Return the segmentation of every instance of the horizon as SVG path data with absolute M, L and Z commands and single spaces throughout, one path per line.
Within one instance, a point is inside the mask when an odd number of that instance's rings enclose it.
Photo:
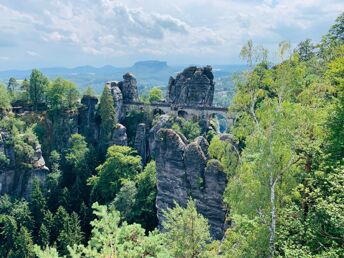
M 29 71 L 35 69 L 41 70 L 54 69 L 68 69 L 72 70 L 73 69 L 89 67 L 89 68 L 102 69 L 100 68 L 110 67 L 118 69 L 132 68 L 133 67 L 138 63 L 152 62 L 150 61 L 165 63 L 167 64 L 167 67 L 173 67 L 171 68 L 179 67 L 183 67 L 188 68 L 186 67 L 194 66 L 203 67 L 209 65 L 213 68 L 217 66 L 246 66 L 246 64 L 244 63 L 221 63 L 215 64 L 217 63 L 209 64 L 204 64 L 184 63 L 186 64 L 178 63 L 168 63 L 167 61 L 157 60 L 140 60 L 135 62 L 130 65 L 124 66 L 110 64 L 98 65 L 83 64 L 75 66 L 53 66 L 39 67 L 35 67 L 20 69 L 10 69 L 0 70 L 0 72 L 21 71 Z
M 344 7 L 344 2 L 337 0 L 329 0 L 324 6 L 321 0 L 296 0 L 292 1 L 282 0 L 253 0 L 242 2 L 232 0 L 202 1 L 197 0 L 166 2 L 162 3 L 151 0 L 129 0 L 125 1 L 115 0 L 78 0 L 74 1 L 66 0 L 47 1 L 39 0 L 19 1 L 2 0 L 0 4 L 0 70 L 26 70 L 35 67 L 74 67 L 85 66 L 102 67 L 108 65 L 119 67 L 128 67 L 138 60 L 166 60 L 170 65 L 209 64 L 236 64 L 241 63 L 239 55 L 241 47 L 251 38 L 256 45 L 262 45 L 274 54 L 280 41 L 288 40 L 294 48 L 300 41 L 308 38 L 315 42 L 320 41 L 322 36 L 326 33 Z

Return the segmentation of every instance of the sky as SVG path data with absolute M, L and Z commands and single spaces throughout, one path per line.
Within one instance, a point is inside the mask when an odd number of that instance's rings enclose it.
M 148 60 L 157 60 L 166 61 L 171 64 L 235 64 L 241 62 L 239 55 L 241 47 L 251 38 L 256 45 L 262 45 L 274 53 L 279 42 L 286 40 L 295 46 L 306 37 L 318 42 L 333 23 L 337 16 L 344 11 L 344 0 L 248 0 L 244 1 L 234 0 L 88 0 L 0 0 L 0 70 L 17 69 L 30 69 L 36 67 L 55 67 L 59 66 L 72 67 L 84 65 L 102 66 L 111 65 L 122 67 L 132 65 L 135 61 Z

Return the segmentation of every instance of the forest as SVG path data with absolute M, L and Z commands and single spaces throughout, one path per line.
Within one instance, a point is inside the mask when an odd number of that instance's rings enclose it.
M 198 211 L 198 202 L 189 197 L 186 205 L 177 203 L 163 211 L 164 220 L 159 224 L 156 205 L 157 187 L 157 163 L 152 155 L 144 161 L 134 145 L 137 126 L 143 122 L 151 127 L 158 123 L 160 114 L 153 114 L 144 110 L 132 110 L 123 118 L 118 118 L 111 93 L 106 86 L 99 97 L 90 86 L 81 93 L 74 83 L 63 78 L 49 80 L 39 69 L 33 69 L 29 79 L 22 80 L 10 79 L 7 85 L 0 85 L 0 176 L 10 170 L 21 178 L 34 168 L 33 162 L 40 148 L 49 172 L 43 182 L 40 176 L 29 182 L 31 191 L 18 198 L 18 193 L 0 195 L 0 257 L 32 257 L 47 258 L 70 257 L 184 257 L 344 257 L 344 12 L 336 20 L 319 43 L 306 39 L 292 49 L 289 41 L 279 43 L 277 54 L 269 53 L 267 49 L 249 40 L 239 53 L 249 69 L 235 76 L 234 98 L 222 102 L 231 103 L 227 111 L 235 116 L 235 121 L 226 131 L 231 141 L 223 141 L 218 130 L 203 130 L 200 121 L 173 117 L 168 128 L 191 141 L 202 135 L 209 143 L 209 157 L 218 160 L 228 182 L 222 197 L 226 211 L 226 227 L 222 239 L 213 239 L 207 218 Z M 91 136 L 95 134 L 93 126 L 78 130 L 72 122 L 83 109 L 82 99 L 99 100 L 95 107 L 95 122 L 99 127 L 96 140 Z M 113 129 L 120 129 L 119 120 L 127 127 L 128 146 L 114 143 Z M 147 96 L 139 96 L 142 103 L 157 103 L 165 99 L 160 88 L 152 88 Z M 12 146 L 11 153 L 4 151 L 7 146 Z M 217 121 L 209 121 L 216 127 Z M 18 106 L 26 112 L 17 111 Z

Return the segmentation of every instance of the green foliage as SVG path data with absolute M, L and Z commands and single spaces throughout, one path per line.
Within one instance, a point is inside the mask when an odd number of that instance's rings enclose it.
M 120 189 L 120 190 L 116 196 L 113 203 L 116 209 L 120 212 L 122 216 L 125 221 L 132 221 L 133 211 L 133 207 L 136 201 L 137 191 L 135 184 L 133 181 L 128 181 L 123 183 L 123 185 Z
M 37 109 L 38 105 L 46 102 L 46 94 L 49 82 L 48 78 L 42 74 L 39 70 L 35 69 L 33 69 L 31 75 L 30 74 L 29 94 L 30 99 L 35 108 Z
M 198 123 L 190 120 L 187 120 L 183 118 L 178 118 L 176 122 L 172 125 L 172 129 L 184 135 L 187 139 L 191 141 L 195 139 L 197 137 L 201 135 L 201 129 Z
M 78 215 L 74 212 L 73 213 L 63 218 L 61 231 L 60 232 L 57 238 L 57 243 L 59 251 L 62 254 L 68 254 L 68 246 L 71 246 L 75 244 L 80 244 L 83 240 L 83 233 L 82 233 L 79 219 Z
M 125 146 L 118 146 L 114 145 L 114 146 L 109 147 L 107 152 L 106 161 L 96 169 L 98 173 L 98 175 L 90 179 L 89 183 L 93 186 L 92 191 L 92 195 L 94 200 L 98 200 L 102 202 L 107 202 L 112 201 L 115 196 L 119 191 L 125 180 L 129 179 L 130 180 L 134 179 L 137 174 L 141 171 L 141 159 L 133 149 L 129 147 Z
M 116 120 L 115 113 L 114 103 L 110 90 L 107 86 L 105 86 L 101 96 L 100 98 L 100 102 L 98 110 L 100 118 L 101 118 L 100 134 L 101 138 L 101 143 L 103 146 L 107 146 L 112 136 L 112 132 L 117 122 Z
M 30 207 L 35 223 L 34 227 L 35 233 L 39 233 L 38 232 L 43 222 L 45 212 L 47 209 L 47 205 L 45 197 L 42 191 L 40 182 L 38 179 L 34 179 L 33 187 L 31 195 L 31 199 L 32 199 Z
M 77 169 L 83 167 L 86 161 L 87 155 L 89 151 L 86 141 L 85 142 L 85 137 L 79 134 L 74 134 L 70 137 L 69 142 L 69 149 L 67 150 L 66 159 L 67 164 L 68 164 Z
M 186 209 L 184 209 L 175 202 L 175 208 L 166 210 L 164 213 L 165 219 L 163 223 L 163 226 L 166 231 L 164 234 L 164 241 L 173 257 L 207 257 L 207 244 L 210 240 L 209 226 L 206 219 L 201 215 L 197 213 L 195 202 L 189 199 Z
M 94 90 L 91 86 L 90 86 L 86 87 L 86 88 L 83 93 L 83 96 L 96 96 L 96 92 Z
M 92 207 L 97 218 L 90 223 L 93 225 L 92 234 L 87 246 L 79 245 L 80 246 L 74 245 L 74 247 L 69 249 L 72 257 L 151 257 L 167 257 L 162 244 L 162 240 L 156 232 L 151 233 L 149 236 L 145 236 L 144 231 L 139 225 L 135 224 L 129 225 L 126 222 L 119 226 L 120 216 L 119 212 L 110 207 L 102 206 L 95 202 Z
M 151 103 L 154 102 L 158 102 L 163 100 L 163 94 L 161 89 L 157 87 L 154 87 L 150 89 L 148 97 L 148 101 Z
M 157 224 L 156 209 L 155 203 L 157 191 L 156 186 L 156 165 L 154 161 L 150 161 L 146 166 L 143 171 L 137 175 L 135 180 L 136 182 L 137 194 L 135 199 L 135 203 L 132 211 L 133 215 L 133 221 L 142 225 L 145 229 L 150 231 L 154 229 Z
M 11 77 L 9 80 L 7 88 L 10 93 L 12 93 L 17 90 L 17 89 L 19 85 L 17 81 L 14 77 Z
M 11 107 L 11 99 L 5 86 L 1 84 L 0 85 L 0 111 L 2 112 L 10 109 Z
M 79 97 L 79 93 L 74 83 L 70 82 L 59 77 L 58 78 L 51 82 L 48 87 L 47 92 L 47 103 L 49 107 L 50 111 L 54 112 L 59 111 L 63 111 L 67 109 L 71 110 L 77 107 Z

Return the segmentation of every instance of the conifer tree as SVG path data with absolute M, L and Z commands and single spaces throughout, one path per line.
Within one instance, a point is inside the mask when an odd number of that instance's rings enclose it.
M 98 110 L 100 118 L 101 118 L 100 135 L 101 144 L 102 148 L 106 147 L 111 138 L 113 129 L 115 126 L 116 122 L 116 118 L 114 104 L 112 96 L 110 90 L 107 85 L 105 86 L 100 99 L 99 110 Z

